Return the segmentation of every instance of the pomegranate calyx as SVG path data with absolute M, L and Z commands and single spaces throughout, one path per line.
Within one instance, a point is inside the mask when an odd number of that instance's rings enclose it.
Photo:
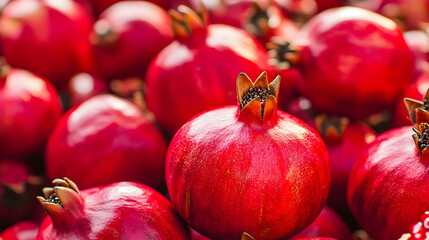
M 288 69 L 297 64 L 300 57 L 300 47 L 292 45 L 291 43 L 277 37 L 273 37 L 270 42 L 266 43 L 266 48 L 269 49 L 268 52 L 270 58 L 268 63 L 274 66 L 279 70 L 284 70 Z
M 178 40 L 186 39 L 193 35 L 202 35 L 206 34 L 207 30 L 207 15 L 206 10 L 202 4 L 201 4 L 198 10 L 196 11 L 185 5 L 180 5 L 177 10 L 177 11 L 173 9 L 167 10 L 172 20 L 171 21 L 172 28 L 175 35 Z
M 421 155 L 425 156 L 429 156 L 429 149 L 428 151 L 429 143 L 429 124 L 425 122 L 424 123 L 420 123 L 417 128 L 414 127 L 412 128 L 415 133 L 412 136 L 415 142 L 416 146 L 419 151 Z
M 0 83 L 5 82 L 7 76 L 11 68 L 10 69 L 9 63 L 8 65 L 4 57 L 0 57 Z
M 241 237 L 241 240 L 255 240 L 255 238 L 254 238 L 249 234 L 245 232 L 244 231 Z
M 280 19 L 276 14 L 272 14 L 273 6 L 269 5 L 267 6 L 263 6 L 259 3 L 253 1 L 250 10 L 250 15 L 244 26 L 245 30 L 251 34 L 256 37 L 261 37 L 266 36 L 270 29 L 277 27 L 280 23 Z
M 277 108 L 277 100 L 280 84 L 280 76 L 277 76 L 269 85 L 268 82 L 267 73 L 264 71 L 253 83 L 248 76 L 244 73 L 240 73 L 237 79 L 237 94 L 240 106 L 240 116 L 252 116 L 257 118 L 260 122 L 264 122 L 264 119 L 268 120 L 275 116 Z
M 315 120 L 317 128 L 318 131 L 324 140 L 330 143 L 337 143 L 341 142 L 342 136 L 349 123 L 349 119 L 345 117 L 341 117 L 329 116 L 323 113 L 316 116 Z
M 112 47 L 114 46 L 117 41 L 119 37 L 119 36 L 112 28 L 109 22 L 107 22 L 107 21 L 102 19 L 97 21 L 94 25 L 93 29 L 94 35 L 91 35 L 90 40 L 92 44 L 98 46 L 107 48 Z

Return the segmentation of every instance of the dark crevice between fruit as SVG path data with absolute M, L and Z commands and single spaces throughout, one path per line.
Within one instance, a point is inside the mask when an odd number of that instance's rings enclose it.
M 1 201 L 2 206 L 3 206 L 9 209 L 17 210 L 25 206 L 29 199 L 28 193 L 29 192 L 25 191 L 21 194 L 4 185 L 2 186 L 3 190 Z M 28 187 L 27 185 L 26 188 Z
M 63 209 L 64 207 L 62 203 L 59 198 L 55 192 L 53 192 L 53 193 L 49 195 L 49 196 L 46 200 L 46 202 L 54 203 L 55 204 L 62 207 Z
M 275 67 L 280 70 L 284 70 L 289 69 L 289 68 L 297 63 L 299 56 L 298 50 L 290 43 L 284 40 L 276 38 L 272 38 L 272 40 L 271 41 L 267 43 L 266 47 L 269 49 L 268 53 L 270 57 L 269 63 Z
M 265 102 L 267 99 L 269 95 L 268 90 L 267 88 L 263 88 L 260 86 L 256 86 L 256 87 L 252 88 L 254 87 L 249 88 L 248 91 L 245 92 L 242 97 L 241 108 L 242 109 L 250 102 L 254 99 L 258 99 L 261 103 L 261 118 L 263 119 L 264 110 L 265 106 Z

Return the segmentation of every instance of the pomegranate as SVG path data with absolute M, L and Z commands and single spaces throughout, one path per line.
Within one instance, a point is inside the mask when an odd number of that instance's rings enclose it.
M 34 212 L 34 198 L 40 190 L 38 186 L 42 183 L 40 178 L 32 175 L 29 168 L 24 164 L 18 161 L 10 159 L 0 159 L 0 229 L 13 223 L 23 219 L 30 218 Z
M 348 189 L 348 203 L 356 219 L 369 234 L 376 239 L 398 239 L 420 216 L 429 206 L 428 198 L 429 194 L 426 190 L 429 186 L 428 161 L 428 131 L 429 125 L 427 120 L 429 115 L 427 110 L 429 101 L 427 93 L 423 102 L 410 99 L 405 99 L 414 127 L 408 126 L 394 129 L 381 134 L 369 146 L 362 154 L 356 162 L 349 178 Z
M 419 99 L 423 99 L 426 92 L 429 87 L 429 72 L 423 72 L 420 76 L 407 87 L 404 93 L 402 98 L 395 104 L 393 111 L 391 124 L 393 128 L 403 126 L 412 125 L 412 123 L 407 116 L 407 110 L 402 99 L 406 98 Z
M 252 0 L 240 1 L 230 0 L 228 1 L 222 1 L 219 7 L 213 9 L 210 13 L 210 20 L 214 23 L 231 25 L 245 30 L 254 36 L 263 44 L 269 43 L 270 38 L 275 36 L 284 38 L 290 41 L 294 39 L 298 34 L 299 28 L 292 20 L 285 18 L 282 14 L 281 10 L 277 5 L 265 0 Z
M 10 68 L 3 63 L 0 63 L 0 156 L 7 156 L 19 158 L 29 156 L 42 150 L 50 134 L 62 113 L 62 108 L 57 90 L 45 79 L 25 70 L 20 69 Z
M 94 29 L 92 35 L 93 51 L 95 60 L 99 71 L 105 78 L 110 80 L 118 78 L 123 78 L 135 76 L 144 78 L 149 64 L 156 55 L 165 47 L 173 41 L 173 33 L 170 24 L 170 17 L 164 9 L 152 3 L 144 1 L 120 1 L 107 9 L 103 12 L 94 25 Z
M 259 239 L 273 239 L 289 237 L 308 226 L 317 216 L 322 209 L 329 191 L 330 177 L 330 167 L 327 152 L 322 140 L 316 131 L 300 120 L 286 113 L 277 110 L 277 98 L 280 81 L 279 75 L 268 85 L 267 73 L 263 72 L 254 83 L 243 72 L 237 78 L 237 92 L 240 106 L 226 106 L 209 110 L 196 116 L 183 125 L 173 138 L 168 149 L 166 161 L 166 178 L 168 190 L 173 204 L 183 218 L 196 230 L 209 238 L 220 239 L 238 239 L 244 231 Z
M 419 222 L 416 223 L 412 225 L 410 229 L 410 233 L 403 234 L 399 240 L 425 240 L 429 238 L 429 211 L 426 211 L 421 217 Z
M 98 94 L 106 93 L 109 91 L 109 87 L 107 83 L 102 79 L 94 74 L 84 73 L 79 73 L 72 77 L 69 83 L 68 88 L 68 94 L 71 107 L 79 104 Z
M 190 239 L 188 229 L 178 217 L 171 204 L 165 197 L 151 188 L 142 184 L 130 182 L 119 182 L 80 191 L 75 183 L 67 178 L 54 180 L 55 187 L 47 187 L 43 189 L 44 197 L 37 198 L 49 215 L 40 226 L 37 240 L 54 239 L 96 239 L 100 240 L 109 239 L 126 239 L 131 240 L 136 239 Z
M 172 25 L 177 39 L 158 54 L 149 67 L 146 80 L 147 85 L 145 97 L 148 109 L 154 113 L 161 126 L 172 135 L 190 118 L 200 112 L 213 107 L 236 103 L 234 78 L 242 71 L 248 72 L 252 76 L 256 76 L 263 70 L 269 70 L 273 68 L 268 65 L 268 54 L 255 38 L 240 29 L 224 25 L 207 25 L 204 11 L 199 14 L 183 5 L 178 8 L 179 12 L 173 10 L 169 12 L 173 15 Z
M 2 232 L 0 234 L 0 239 L 5 240 L 35 240 L 37 237 L 38 232 L 39 228 L 39 224 L 33 222 L 27 221 L 23 221 L 15 224 L 11 226 Z
M 166 141 L 155 125 L 146 118 L 137 106 L 127 100 L 108 94 L 98 95 L 71 109 L 62 117 L 48 140 L 45 157 L 45 163 L 47 175 L 51 179 L 61 176 L 69 176 L 76 179 L 76 183 L 85 188 L 106 184 L 118 181 L 134 181 L 158 188 L 162 187 L 164 183 L 164 172 L 166 147 Z
M 382 16 L 364 9 L 353 7 L 341 7 L 324 11 L 313 18 L 302 28 L 293 46 L 297 54 L 286 54 L 302 73 L 301 81 L 298 81 L 298 87 L 303 96 L 309 99 L 316 110 L 336 115 L 344 116 L 354 119 L 363 119 L 392 105 L 400 95 L 411 79 L 413 70 L 413 55 L 406 43 L 399 27 L 392 21 Z
M 333 210 L 329 207 L 325 206 L 322 211 L 313 223 L 308 226 L 308 227 L 298 234 L 290 239 L 301 239 L 305 237 L 331 237 L 340 240 L 351 240 L 352 238 L 351 233 L 347 225 L 341 217 Z
M 331 183 L 330 192 L 328 197 L 327 204 L 347 219 L 353 218 L 347 204 L 347 183 L 351 169 L 363 150 L 376 138 L 376 133 L 370 127 L 363 123 L 356 121 L 350 121 L 346 118 L 340 118 L 323 114 L 319 114 L 315 120 L 318 131 L 321 135 L 327 148 L 331 165 Z
M 23 68 L 43 76 L 54 83 L 56 86 L 65 87 L 67 82 L 73 74 L 91 68 L 92 60 L 89 53 L 90 46 L 88 37 L 90 32 L 93 21 L 89 13 L 81 4 L 71 0 L 16 0 L 7 5 L 3 11 L 0 18 L 0 35 L 2 39 L 2 53 L 9 63 L 14 67 Z

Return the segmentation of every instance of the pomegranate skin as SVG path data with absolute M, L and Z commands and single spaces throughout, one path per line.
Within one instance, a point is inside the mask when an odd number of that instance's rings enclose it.
M 0 20 L 0 32 L 2 40 L 2 54 L 13 67 L 23 68 L 45 77 L 54 84 L 59 87 L 65 87 L 67 81 L 75 73 L 86 70 L 92 62 L 89 52 L 90 46 L 88 37 L 90 32 L 93 20 L 89 13 L 81 4 L 71 0 L 50 1 L 48 0 L 19 0 L 12 2 L 6 6 L 2 13 Z
M 104 78 L 111 80 L 137 76 L 144 78 L 148 67 L 153 58 L 165 47 L 174 40 L 170 22 L 170 17 L 164 9 L 152 3 L 144 1 L 122 1 L 113 5 L 104 11 L 95 23 L 92 35 L 93 41 L 93 52 L 96 64 L 98 70 Z M 108 39 L 109 37 L 114 39 Z
M 17 158 L 22 158 L 38 152 L 42 150 L 49 136 L 62 113 L 62 108 L 57 90 L 48 81 L 41 77 L 22 69 L 10 69 L 6 76 L 0 78 L 0 156 L 7 156 Z
M 15 224 L 6 229 L 2 232 L 0 234 L 0 239 L 5 240 L 35 240 L 38 234 L 39 226 L 40 225 L 33 222 L 27 221 L 23 221 Z
M 48 142 L 45 155 L 45 163 L 47 175 L 51 180 L 59 176 L 69 176 L 76 179 L 76 183 L 85 188 L 111 183 L 117 181 L 136 181 L 157 188 L 162 187 L 164 183 L 164 173 L 166 146 L 166 141 L 158 129 L 146 118 L 138 107 L 127 100 L 108 94 L 98 95 L 71 109 L 60 119 Z
M 146 81 L 146 92 L 145 97 L 148 109 L 154 113 L 158 122 L 171 136 L 188 120 L 193 116 L 203 111 L 214 107 L 235 104 L 237 100 L 235 92 L 235 78 L 241 72 L 246 72 L 252 77 L 256 77 L 264 70 L 274 69 L 268 63 L 268 55 L 261 44 L 254 38 L 243 30 L 225 25 L 212 24 L 207 27 L 207 34 L 196 36 L 186 40 L 175 41 L 161 51 L 152 62 L 148 70 Z
M 348 186 L 348 202 L 351 210 L 357 220 L 364 230 L 371 236 L 376 239 L 398 239 L 404 232 L 408 232 L 408 228 L 418 220 L 423 212 L 429 208 L 428 198 L 429 194 L 427 190 L 429 186 L 428 163 L 429 158 L 421 156 L 416 148 L 414 141 L 412 137 L 413 132 L 410 126 L 406 126 L 399 128 L 393 129 L 379 135 L 360 156 L 350 174 Z
M 301 30 L 294 44 L 300 51 L 300 57 L 296 66 L 302 71 L 302 81 L 298 81 L 298 87 L 303 96 L 309 99 L 317 110 L 335 115 L 346 116 L 353 119 L 363 119 L 370 115 L 385 109 L 394 104 L 404 89 L 411 80 L 414 67 L 413 55 L 406 43 L 399 27 L 392 21 L 382 16 L 364 9 L 353 7 L 341 7 L 327 10 L 312 18 Z
M 125 0 L 87 0 L 87 1 L 91 8 L 94 14 L 94 15 L 99 16 L 100 14 L 111 6 L 119 2 L 123 2 Z M 168 9 L 169 7 L 169 0 L 148 0 L 150 1 L 148 1 L 146 0 L 141 2 L 151 2 L 159 6 L 165 8 L 163 9 Z
M 351 240 L 352 236 L 350 230 L 347 225 L 341 217 L 333 210 L 327 206 L 325 206 L 319 215 L 314 222 L 301 232 L 290 239 L 301 239 L 304 237 L 319 237 L 321 236 L 333 238 L 340 240 Z
M 64 240 L 83 239 L 111 240 L 118 239 L 136 240 L 141 239 L 170 239 L 185 240 L 190 239 L 189 232 L 187 228 L 174 210 L 170 202 L 163 196 L 151 188 L 142 184 L 130 182 L 119 182 L 111 184 L 82 190 L 79 194 L 73 191 L 67 195 L 74 195 L 72 199 L 70 196 L 65 196 L 69 202 L 62 201 L 64 209 L 55 209 L 56 206 L 49 206 L 45 208 L 51 213 L 52 218 L 48 216 L 41 224 L 37 240 L 64 239 Z M 57 193 L 61 200 L 61 196 L 66 194 Z
M 258 239 L 277 239 L 291 236 L 309 225 L 316 217 L 321 210 L 328 194 L 330 181 L 329 161 L 325 147 L 318 133 L 300 120 L 281 111 L 277 112 L 278 120 L 274 120 L 273 125 L 265 125 L 260 127 L 239 121 L 240 109 L 235 106 L 225 106 L 202 113 L 193 118 L 180 128 L 171 141 L 166 157 L 166 180 L 172 203 L 182 217 L 194 228 L 211 239 L 239 239 L 244 231 Z

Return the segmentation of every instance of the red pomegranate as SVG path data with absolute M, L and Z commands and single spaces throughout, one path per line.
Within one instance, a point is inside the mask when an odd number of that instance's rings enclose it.
M 151 188 L 142 184 L 130 182 L 119 182 L 80 191 L 75 183 L 67 178 L 54 180 L 55 187 L 47 187 L 43 189 L 44 197 L 38 197 L 39 202 L 49 214 L 40 227 L 37 240 L 58 239 L 68 240 L 77 239 L 91 239 L 104 240 L 125 239 L 129 240 L 146 239 L 175 239 L 180 240 L 190 239 L 188 230 L 174 210 L 170 202 L 163 196 Z
M 32 217 L 33 213 L 35 213 L 35 205 L 34 199 L 40 190 L 39 186 L 43 182 L 40 178 L 32 175 L 28 166 L 18 161 L 10 159 L 0 159 L 0 229 L 11 224 L 24 219 Z
M 2 12 L 0 19 L 0 35 L 2 39 L 2 53 L 9 63 L 14 67 L 23 68 L 43 76 L 54 83 L 56 86 L 65 87 L 67 82 L 74 73 L 87 70 L 92 62 L 89 52 L 90 46 L 88 37 L 90 32 L 93 21 L 89 13 L 81 4 L 71 0 L 59 0 L 55 1 L 45 0 L 16 0 L 9 3 Z
M 170 24 L 171 18 L 164 9 L 152 3 L 144 1 L 120 1 L 107 9 L 103 12 L 94 25 L 92 36 L 93 50 L 97 68 L 103 77 L 110 80 L 135 76 L 144 78 L 148 67 L 153 58 L 165 47 L 173 41 L 173 33 Z
M 98 95 L 71 109 L 62 117 L 51 135 L 47 145 L 45 157 L 45 164 L 48 177 L 53 179 L 59 176 L 69 176 L 76 179 L 76 183 L 85 188 L 106 184 L 118 181 L 136 181 L 157 188 L 163 186 L 166 147 L 166 141 L 155 125 L 146 118 L 137 106 L 127 100 L 108 94 Z
M 33 222 L 27 221 L 23 221 L 15 224 L 9 227 L 2 232 L 0 234 L 0 239 L 5 240 L 35 240 L 37 237 L 39 228 L 39 224 Z
M 57 90 L 45 79 L 25 70 L 10 68 L 1 62 L 0 71 L 0 156 L 23 157 L 36 153 L 42 150 L 50 134 L 62 113 L 62 108 Z
M 407 126 L 412 125 L 412 123 L 408 116 L 408 113 L 403 101 L 404 98 L 423 99 L 426 92 L 429 87 L 429 72 L 423 72 L 419 77 L 408 86 L 402 96 L 397 102 L 394 107 L 392 115 L 392 122 L 391 124 L 393 128 L 403 126 Z
M 347 225 L 341 217 L 333 210 L 329 207 L 325 206 L 322 211 L 316 219 L 316 220 L 300 233 L 296 235 L 290 239 L 301 239 L 305 237 L 329 237 L 334 238 L 340 240 L 351 240 L 352 236 L 350 230 Z
M 376 138 L 376 134 L 373 129 L 361 122 L 355 121 L 350 121 L 346 118 L 340 118 L 333 116 L 328 116 L 325 114 L 320 114 L 315 119 L 318 131 L 322 137 L 327 148 L 331 165 L 331 183 L 330 192 L 328 197 L 327 204 L 339 213 L 345 218 L 349 219 L 353 217 L 347 204 L 347 183 L 349 176 L 354 164 L 364 149 Z
M 266 44 L 273 37 L 280 37 L 291 41 L 298 35 L 299 27 L 293 21 L 284 17 L 279 6 L 267 0 L 247 0 L 243 1 L 229 0 L 219 2 L 219 6 L 210 11 L 210 18 L 211 22 L 219 24 L 225 24 L 241 28 L 245 30 L 257 38 L 262 44 Z
M 146 79 L 147 83 L 145 99 L 149 110 L 153 112 L 162 127 L 172 135 L 190 118 L 200 112 L 213 107 L 237 103 L 234 80 L 241 70 L 247 72 L 252 76 L 256 76 L 263 70 L 273 69 L 268 64 L 268 56 L 262 45 L 250 35 L 240 29 L 224 25 L 207 25 L 204 12 L 199 14 L 189 8 L 182 5 L 178 11 L 169 11 L 173 17 L 172 24 L 177 40 L 172 43 L 160 52 L 149 67 Z
M 70 81 L 67 90 L 69 98 L 69 103 L 71 106 L 75 106 L 83 102 L 96 95 L 106 93 L 109 91 L 109 87 L 106 81 L 97 76 L 93 74 L 85 73 L 80 73 L 73 76 Z
M 421 217 L 419 222 L 416 223 L 411 226 L 410 229 L 409 233 L 403 234 L 399 240 L 426 240 L 429 236 L 429 211 L 426 211 Z
M 413 55 L 406 43 L 399 27 L 392 21 L 382 16 L 364 9 L 353 7 L 341 7 L 324 11 L 313 18 L 302 28 L 296 40 L 293 44 L 293 49 L 297 50 L 298 58 L 292 56 L 289 61 L 296 62 L 296 67 L 301 70 L 302 80 L 298 82 L 298 87 L 303 96 L 309 99 L 316 110 L 336 115 L 345 116 L 354 119 L 361 119 L 391 106 L 400 95 L 411 79 L 413 70 Z
M 226 106 L 209 110 L 196 116 L 183 125 L 171 141 L 166 157 L 166 180 L 171 200 L 181 216 L 195 229 L 207 237 L 217 239 L 238 239 L 244 231 L 258 239 L 275 239 L 289 237 L 303 229 L 313 221 L 322 209 L 329 190 L 330 178 L 329 162 L 325 146 L 317 132 L 298 119 L 277 109 L 277 97 L 280 81 L 279 76 L 268 85 L 267 73 L 263 72 L 254 83 L 242 72 L 237 78 L 237 89 L 240 106 Z
M 428 133 L 429 125 L 427 120 L 429 115 L 428 110 L 429 94 L 426 94 L 423 102 L 410 99 L 405 99 L 414 127 L 406 126 L 388 131 L 378 136 L 375 140 L 361 155 L 350 174 L 348 186 L 348 201 L 350 208 L 360 225 L 375 239 L 398 239 L 420 216 L 425 210 L 429 209 L 428 192 L 429 185 L 428 162 Z

